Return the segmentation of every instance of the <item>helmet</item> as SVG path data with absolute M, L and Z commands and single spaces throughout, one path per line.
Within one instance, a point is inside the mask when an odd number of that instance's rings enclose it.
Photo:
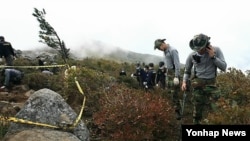
M 162 61 L 159 62 L 159 67 L 160 67 L 164 66 L 164 62 Z
M 210 39 L 211 38 L 206 35 L 201 33 L 202 34 L 195 35 L 191 41 L 190 39 L 189 45 L 192 50 L 197 51 L 201 49 L 202 48 L 206 47 L 209 42 Z

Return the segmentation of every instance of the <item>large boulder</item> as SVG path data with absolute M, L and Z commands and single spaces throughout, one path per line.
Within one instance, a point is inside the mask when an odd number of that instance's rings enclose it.
M 75 127 L 71 128 L 65 128 L 71 126 L 75 121 L 78 115 L 74 111 L 64 100 L 61 95 L 51 90 L 47 89 L 41 89 L 32 94 L 26 102 L 21 110 L 14 116 L 18 119 L 45 124 L 44 126 L 34 125 L 24 122 L 12 122 L 6 134 L 4 139 L 7 141 L 19 141 L 22 136 L 24 141 L 30 137 L 30 141 L 34 135 L 34 133 L 42 139 L 36 138 L 36 141 L 48 140 L 52 141 L 61 140 L 76 141 L 76 139 L 83 141 L 89 141 L 89 131 L 86 126 L 81 119 Z M 63 127 L 61 128 L 54 128 L 52 127 Z M 45 125 L 49 125 L 54 126 L 51 127 Z M 53 135 L 56 137 L 53 139 Z M 73 140 L 67 140 L 71 138 Z

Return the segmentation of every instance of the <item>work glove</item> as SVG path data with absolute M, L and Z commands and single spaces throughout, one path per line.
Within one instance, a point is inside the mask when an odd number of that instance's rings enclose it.
M 134 74 L 132 72 L 131 77 L 134 77 Z
M 147 85 L 147 82 L 143 82 L 143 85 Z
M 176 76 L 173 81 L 174 83 L 174 85 L 179 85 L 179 80 Z

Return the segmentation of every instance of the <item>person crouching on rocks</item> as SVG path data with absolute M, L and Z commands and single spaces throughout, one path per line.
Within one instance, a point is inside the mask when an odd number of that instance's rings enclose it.
M 20 84 L 22 79 L 24 75 L 23 72 L 20 71 L 16 69 L 3 69 L 1 73 L 1 76 L 4 77 L 3 86 L 0 87 L 0 91 L 8 91 L 10 89 L 10 85 L 11 83 L 16 84 Z

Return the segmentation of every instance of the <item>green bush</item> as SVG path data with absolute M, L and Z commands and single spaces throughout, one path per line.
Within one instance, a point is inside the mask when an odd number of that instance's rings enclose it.
M 234 68 L 228 68 L 228 71 L 225 73 L 221 73 L 218 77 L 218 83 L 222 91 L 222 96 L 216 103 L 218 107 L 217 111 L 212 113 L 209 113 L 208 118 L 207 118 L 210 124 L 250 124 L 250 109 L 248 108 L 250 105 L 250 79 L 240 70 L 238 70 Z
M 1 121 L 0 123 L 0 140 L 2 140 L 2 139 L 7 132 L 9 126 L 1 124 Z

